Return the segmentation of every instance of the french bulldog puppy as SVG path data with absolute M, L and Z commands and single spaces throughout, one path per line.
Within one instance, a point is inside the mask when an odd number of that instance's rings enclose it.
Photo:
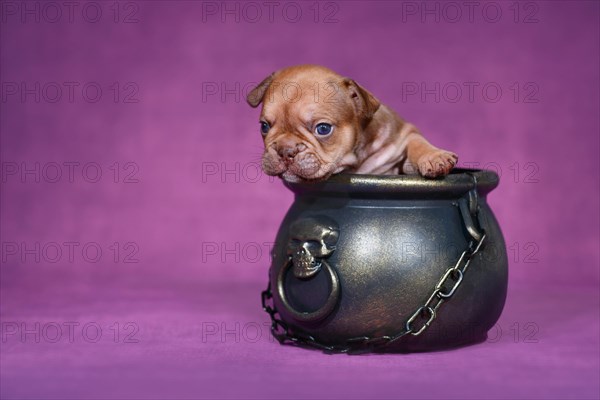
M 402 120 L 394 111 L 382 104 L 369 92 L 351 79 L 343 77 L 325 67 L 314 65 L 298 65 L 274 72 L 248 93 L 247 102 L 253 107 L 263 104 L 260 120 L 260 128 L 264 141 L 265 149 L 262 159 L 262 167 L 266 174 L 279 177 L 290 182 L 325 180 L 332 175 L 343 171 L 360 174 L 418 174 L 431 178 L 447 175 L 457 162 L 457 154 L 437 148 L 430 144 L 413 125 Z

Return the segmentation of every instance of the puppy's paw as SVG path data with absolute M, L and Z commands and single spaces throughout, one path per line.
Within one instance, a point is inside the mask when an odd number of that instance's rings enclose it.
M 433 178 L 447 175 L 457 163 L 458 159 L 457 155 L 448 151 L 437 149 L 424 154 L 419 160 L 418 165 L 419 172 L 423 177 Z

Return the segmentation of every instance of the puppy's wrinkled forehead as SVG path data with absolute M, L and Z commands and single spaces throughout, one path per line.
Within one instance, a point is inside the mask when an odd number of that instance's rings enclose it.
M 353 106 L 341 77 L 333 74 L 320 74 L 316 75 L 307 71 L 293 74 L 283 74 L 273 81 L 266 92 L 263 101 L 263 117 L 275 119 L 283 118 L 290 123 L 311 121 L 317 119 L 326 119 L 332 121 L 346 120 L 353 117 Z M 293 121 L 297 118 L 301 121 Z

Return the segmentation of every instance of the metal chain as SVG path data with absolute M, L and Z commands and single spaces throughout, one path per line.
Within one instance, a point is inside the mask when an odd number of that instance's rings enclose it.
M 406 322 L 403 330 L 391 336 L 378 336 L 374 337 L 360 336 L 348 339 L 344 344 L 334 345 L 327 345 L 320 342 L 312 336 L 298 330 L 290 328 L 285 322 L 275 315 L 279 313 L 272 302 L 273 296 L 271 290 L 270 279 L 266 290 L 262 292 L 262 307 L 271 317 L 271 332 L 280 344 L 288 344 L 319 349 L 327 353 L 353 353 L 368 352 L 388 346 L 398 341 L 406 335 L 418 336 L 424 332 L 436 318 L 438 309 L 446 301 L 450 300 L 462 282 L 466 271 L 475 255 L 479 252 L 487 236 L 483 231 L 479 240 L 472 240 L 467 248 L 461 255 L 455 265 L 447 269 L 435 286 L 433 291 L 426 302 L 416 310 Z M 475 214 L 479 213 L 475 204 Z

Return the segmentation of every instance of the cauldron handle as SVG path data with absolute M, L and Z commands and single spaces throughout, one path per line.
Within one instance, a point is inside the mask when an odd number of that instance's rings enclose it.
M 483 234 L 483 224 L 481 218 L 482 213 L 479 213 L 479 197 L 477 191 L 477 179 L 473 174 L 472 176 L 474 183 L 474 187 L 468 193 L 466 197 L 462 197 L 458 202 L 460 212 L 466 229 L 473 240 L 477 242 L 481 241 Z M 475 215 L 479 224 L 478 228 L 474 222 Z
M 317 322 L 327 317 L 335 308 L 338 302 L 340 293 L 340 287 L 339 278 L 336 271 L 324 260 L 321 261 L 322 270 L 326 270 L 331 282 L 331 290 L 325 304 L 317 310 L 312 312 L 301 312 L 293 308 L 289 302 L 285 291 L 284 282 L 287 271 L 289 270 L 293 263 L 291 257 L 289 257 L 287 262 L 280 270 L 277 279 L 277 292 L 286 311 L 296 320 L 302 322 Z

